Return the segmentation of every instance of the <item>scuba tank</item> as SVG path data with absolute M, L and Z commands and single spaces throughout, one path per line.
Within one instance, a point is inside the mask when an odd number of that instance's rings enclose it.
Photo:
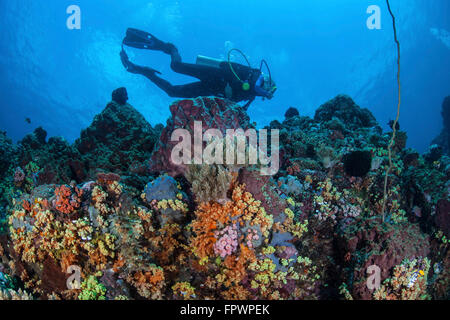
M 252 76 L 252 71 L 250 73 L 246 79 L 241 79 L 236 72 L 233 67 L 231 60 L 231 52 L 235 51 L 242 55 L 246 62 L 248 66 L 249 70 L 252 70 L 250 63 L 246 55 L 239 49 L 234 48 L 228 51 L 228 61 L 224 61 L 220 59 L 213 58 L 201 55 L 197 55 L 196 64 L 198 65 L 216 68 L 219 69 L 221 64 L 224 62 L 227 62 L 231 71 L 240 83 L 243 91 L 247 91 L 251 90 L 250 80 Z M 263 64 L 267 67 L 269 74 L 269 83 L 272 83 L 272 79 L 270 69 L 266 61 L 262 60 L 260 65 L 259 72 L 262 73 Z
M 250 70 L 251 70 L 251 66 L 247 58 L 240 50 L 236 49 L 233 49 L 229 51 L 228 57 L 228 61 L 224 61 L 220 59 L 213 58 L 201 55 L 198 55 L 196 60 L 196 64 L 202 66 L 211 67 L 219 69 L 221 64 L 224 62 L 228 64 L 230 68 L 230 69 L 234 75 L 241 84 L 242 86 L 242 90 L 247 91 L 251 90 L 250 89 L 249 79 L 241 80 L 240 78 L 235 71 L 231 63 L 231 52 L 233 51 L 237 51 L 243 55 L 247 63 Z M 249 77 L 250 79 L 251 75 L 250 73 Z
M 198 55 L 196 60 L 196 64 L 199 65 L 204 66 L 218 68 L 218 69 L 220 68 L 220 64 L 225 61 L 223 61 L 219 59 L 209 57 L 201 55 Z
M 209 57 L 201 55 L 198 55 L 196 60 L 196 64 L 200 66 L 210 67 L 218 69 L 220 69 L 220 65 L 225 61 L 218 59 Z M 232 89 L 229 83 L 228 82 L 224 90 L 224 96 L 229 99 L 231 99 L 233 94 Z

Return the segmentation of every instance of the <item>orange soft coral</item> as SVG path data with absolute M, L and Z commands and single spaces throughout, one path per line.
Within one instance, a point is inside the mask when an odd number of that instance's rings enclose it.
M 229 256 L 225 259 L 224 264 L 225 268 L 222 274 L 225 276 L 222 282 L 228 287 L 236 286 L 240 284 L 242 280 L 246 277 L 247 273 L 246 269 L 252 262 L 256 261 L 256 257 L 253 250 L 249 249 L 246 245 L 241 244 L 240 249 L 240 253 L 238 257 L 234 256 Z
M 138 271 L 128 275 L 126 279 L 129 283 L 136 287 L 137 290 L 140 295 L 146 298 L 153 299 L 163 299 L 162 291 L 165 286 L 165 278 L 163 269 L 154 265 L 150 265 L 147 270 Z
M 81 199 L 83 192 L 82 190 L 75 187 L 73 189 L 65 185 L 55 188 L 55 196 L 54 205 L 55 209 L 62 213 L 69 214 L 75 210 L 80 208 Z
M 192 227 L 196 235 L 191 243 L 195 249 L 195 253 L 200 259 L 204 258 L 213 253 L 213 246 L 217 239 L 214 236 L 214 232 L 217 228 L 218 224 L 223 226 L 230 219 L 230 215 L 224 206 L 217 203 L 202 203 L 196 212 L 197 219 L 193 220 Z
M 180 237 L 181 229 L 179 225 L 175 224 L 166 224 L 159 230 L 156 236 L 149 238 L 151 244 L 153 249 L 152 251 L 154 256 L 159 262 L 165 265 L 171 263 L 175 256 L 174 254 L 175 250 L 181 247 Z
M 267 237 L 269 231 L 273 224 L 273 218 L 266 213 L 260 202 L 255 200 L 249 192 L 245 192 L 245 185 L 239 185 L 233 189 L 232 200 L 223 205 L 216 202 L 202 203 L 195 213 L 197 218 L 192 222 L 192 228 L 195 233 L 192 242 L 195 254 L 201 259 L 205 259 L 213 254 L 213 247 L 217 240 L 215 231 L 220 230 L 227 226 L 232 220 L 237 222 L 241 227 L 248 226 L 258 226 L 263 235 Z
M 23 200 L 22 203 L 22 208 L 26 211 L 28 212 L 31 211 L 31 205 L 29 201 L 25 200 Z

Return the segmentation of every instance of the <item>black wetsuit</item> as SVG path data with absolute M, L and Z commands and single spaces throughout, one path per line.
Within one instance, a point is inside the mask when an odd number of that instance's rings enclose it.
M 252 102 L 257 94 L 255 93 L 254 88 L 257 81 L 261 74 L 260 70 L 251 68 L 237 63 L 232 63 L 233 69 L 242 81 L 240 81 L 232 71 L 228 62 L 222 62 L 219 68 L 182 62 L 181 57 L 176 47 L 172 45 L 171 49 L 167 50 L 171 57 L 171 66 L 172 70 L 178 73 L 194 77 L 200 80 L 200 81 L 182 85 L 173 85 L 169 82 L 159 77 L 153 69 L 134 65 L 134 71 L 145 76 L 167 93 L 170 97 L 189 98 L 194 98 L 200 96 L 215 96 L 227 98 L 235 102 L 246 101 Z M 243 81 L 248 81 L 250 88 L 248 91 L 243 90 Z

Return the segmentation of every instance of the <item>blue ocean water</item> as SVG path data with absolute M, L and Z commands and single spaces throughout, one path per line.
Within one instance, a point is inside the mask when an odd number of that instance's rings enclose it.
M 275 98 L 270 101 L 258 99 L 251 106 L 249 112 L 252 120 L 263 126 L 275 119 L 282 120 L 285 112 L 290 106 L 298 108 L 301 114 L 313 116 L 315 109 L 338 94 L 343 93 L 350 95 L 360 106 L 369 108 L 384 127 L 395 116 L 397 101 L 395 50 L 391 20 L 384 0 L 230 0 L 224 1 L 188 0 L 184 1 L 162 0 L 153 1 L 137 0 L 118 1 L 104 0 L 50 0 L 45 2 L 28 0 L 0 0 L 0 94 L 2 98 L 0 112 L 0 128 L 16 141 L 38 126 L 43 126 L 51 136 L 60 135 L 72 142 L 79 134 L 106 105 L 114 88 L 127 86 L 131 103 L 153 124 L 164 123 L 169 115 L 169 105 L 173 100 L 142 76 L 127 73 L 121 64 L 119 56 L 121 41 L 128 26 L 151 32 L 161 39 L 176 44 L 185 62 L 193 62 L 198 54 L 225 58 L 229 49 L 235 47 L 245 51 L 254 67 L 263 58 L 268 61 L 278 88 Z M 391 0 L 391 5 L 397 20 L 399 37 L 402 47 L 402 107 L 400 120 L 401 128 L 408 132 L 410 146 L 423 152 L 442 128 L 440 110 L 443 99 L 450 94 L 450 0 Z M 150 66 L 162 72 L 164 77 L 173 83 L 187 83 L 193 80 L 170 71 L 170 58 L 162 53 L 129 49 L 130 59 L 139 64 Z M 377 5 L 382 9 L 381 30 L 369 30 L 365 24 L 369 16 L 366 11 L 369 5 Z M 81 9 L 81 30 L 68 30 L 66 8 L 71 5 L 78 5 Z

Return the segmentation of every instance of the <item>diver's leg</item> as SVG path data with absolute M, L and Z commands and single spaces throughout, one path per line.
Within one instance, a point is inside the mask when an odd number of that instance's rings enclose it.
M 153 69 L 147 70 L 149 68 L 144 68 L 140 73 L 146 77 L 161 89 L 167 93 L 170 97 L 187 98 L 194 98 L 199 96 L 212 95 L 207 88 L 206 89 L 201 81 L 183 85 L 173 85 L 169 82 L 157 76 Z
M 201 80 L 205 80 L 212 77 L 217 77 L 217 69 L 193 64 L 183 63 L 178 50 L 174 44 L 162 41 L 151 34 L 147 32 L 132 28 L 129 28 L 122 44 L 141 49 L 145 49 L 161 51 L 171 56 L 171 67 L 175 72 L 195 77 Z M 132 68 L 128 71 L 132 72 Z
M 166 43 L 166 48 L 171 57 L 171 66 L 172 70 L 178 73 L 194 77 L 199 79 L 204 80 L 217 77 L 217 76 L 220 71 L 219 69 L 203 66 L 195 64 L 187 63 L 182 62 L 182 59 L 176 46 L 170 43 Z
M 201 96 L 208 96 L 213 95 L 208 88 L 205 87 L 203 82 L 199 81 L 200 82 L 188 83 L 190 84 L 172 86 L 172 93 L 171 97 L 193 98 L 195 98 Z

